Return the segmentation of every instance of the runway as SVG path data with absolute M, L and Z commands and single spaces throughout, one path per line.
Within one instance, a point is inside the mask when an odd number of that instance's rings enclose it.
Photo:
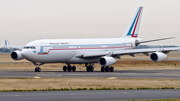
M 45 91 L 19 92 L 0 92 L 0 97 L 2 101 L 93 101 L 91 100 L 95 101 L 114 100 L 121 100 L 140 99 L 157 99 L 176 98 L 180 98 L 180 89 L 171 89 L 167 90 L 102 90 L 84 91 Z
M 66 77 L 70 78 L 74 77 L 76 78 L 83 77 L 87 77 L 104 78 L 108 78 L 112 77 L 121 78 L 154 78 L 167 78 L 176 79 L 180 79 L 180 69 L 176 69 L 178 70 L 126 70 L 111 72 L 102 72 L 98 71 L 92 72 L 80 71 L 72 72 L 54 71 L 44 71 L 40 72 L 28 71 L 0 71 L 0 77 L 34 77 L 47 78 L 51 78 L 58 77 L 56 78 L 62 77 L 60 78 Z

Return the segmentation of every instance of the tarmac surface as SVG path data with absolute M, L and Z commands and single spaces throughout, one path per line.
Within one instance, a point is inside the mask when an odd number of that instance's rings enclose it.
M 0 71 L 0 77 L 33 77 L 48 78 L 52 78 L 66 77 L 70 78 L 74 77 L 76 78 L 83 77 L 87 77 L 104 78 L 108 78 L 112 77 L 119 78 L 152 78 L 165 78 L 180 79 L 180 69 L 176 69 L 178 70 L 126 70 L 111 72 L 104 72 L 96 71 L 92 72 L 80 71 L 72 72 L 54 71 L 43 71 L 39 72 L 29 71 Z
M 83 91 L 40 91 L 22 92 L 0 92 L 0 97 L 2 101 L 93 101 L 91 100 L 95 101 L 114 100 L 121 100 L 140 99 L 157 99 L 176 98 L 180 98 L 180 89 L 169 89 L 165 90 L 101 90 Z

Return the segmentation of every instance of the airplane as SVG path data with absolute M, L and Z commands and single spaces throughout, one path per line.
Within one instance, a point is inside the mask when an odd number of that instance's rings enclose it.
M 7 47 L 19 49 L 11 53 L 11 58 L 15 60 L 18 60 L 25 59 L 31 62 L 35 65 L 36 65 L 35 70 L 35 72 L 41 72 L 40 64 L 41 65 L 42 65 L 46 63 L 64 63 L 67 65 L 63 66 L 63 71 L 76 71 L 76 66 L 70 66 L 73 64 L 85 64 L 85 65 L 87 72 L 93 72 L 94 70 L 94 63 L 99 63 L 101 66 L 101 72 L 114 72 L 114 67 L 110 65 L 112 65 L 116 63 L 117 59 L 121 59 L 122 54 L 123 55 L 129 55 L 134 57 L 136 53 L 137 54 L 142 53 L 145 55 L 149 56 L 149 53 L 151 53 L 150 58 L 153 62 L 159 62 L 164 60 L 167 59 L 167 54 L 171 51 L 176 50 L 180 50 L 180 47 L 168 48 L 155 48 L 139 49 L 135 49 L 139 44 L 144 43 L 163 40 L 170 39 L 174 37 L 156 39 L 144 41 L 140 38 L 138 38 L 140 24 L 143 8 L 142 6 L 139 6 L 136 11 L 126 31 L 122 37 L 118 38 L 100 38 L 78 39 L 43 39 L 37 40 L 30 42 L 23 47 L 21 46 L 11 46 L 7 40 L 5 40 L 5 47 Z

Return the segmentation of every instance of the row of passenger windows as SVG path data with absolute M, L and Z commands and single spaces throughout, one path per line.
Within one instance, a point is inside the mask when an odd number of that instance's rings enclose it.
M 25 46 L 24 49 L 37 49 L 33 46 Z

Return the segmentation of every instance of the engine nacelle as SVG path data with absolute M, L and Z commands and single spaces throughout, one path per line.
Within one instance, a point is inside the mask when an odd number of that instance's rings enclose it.
M 164 60 L 167 59 L 167 55 L 161 52 L 154 52 L 156 53 L 152 53 L 150 56 L 151 60 L 154 62 L 159 62 Z
M 116 59 L 112 57 L 104 56 L 102 57 L 98 60 L 98 61 L 101 66 L 109 66 L 116 63 Z
M 18 50 L 11 53 L 11 58 L 15 60 L 19 60 L 24 59 L 24 58 L 21 53 L 22 52 Z

